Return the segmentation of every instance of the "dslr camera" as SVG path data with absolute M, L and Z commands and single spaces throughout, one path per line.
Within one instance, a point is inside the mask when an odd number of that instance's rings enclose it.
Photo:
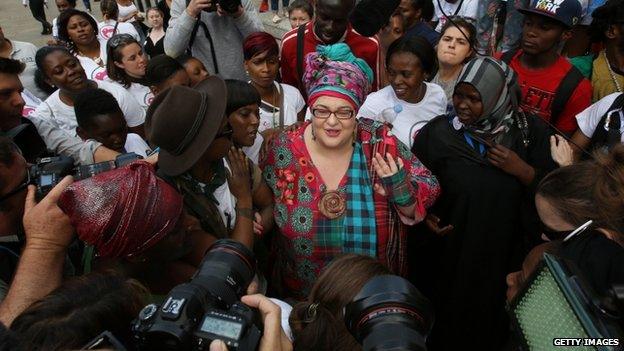
M 228 239 L 220 239 L 212 246 L 204 258 L 198 270 L 189 282 L 174 287 L 160 306 L 153 304 L 145 306 L 133 324 L 132 330 L 139 350 L 208 350 L 211 342 L 216 339 L 222 340 L 230 350 L 252 351 L 257 348 L 262 333 L 256 325 L 254 312 L 240 301 L 240 297 L 244 295 L 255 274 L 256 265 L 253 253 L 242 244 Z
M 66 156 L 49 157 L 38 159 L 36 164 L 29 167 L 29 183 L 35 185 L 37 189 L 36 195 L 38 199 L 42 198 L 57 184 L 67 175 L 72 175 L 75 180 L 82 180 L 93 176 L 128 164 L 143 157 L 133 153 L 120 154 L 114 161 L 108 161 L 82 166 L 74 167 L 74 159 Z
M 212 0 L 212 6 L 203 10 L 206 12 L 213 12 L 217 11 L 217 5 L 219 5 L 222 9 L 228 13 L 236 13 L 241 5 L 242 6 L 241 0 Z M 186 0 L 186 6 L 188 6 L 191 0 Z
M 345 308 L 345 323 L 347 328 L 362 347 L 363 351 L 397 351 L 401 350 L 426 351 L 426 340 L 432 328 L 434 320 L 434 312 L 432 303 L 418 291 L 413 285 L 403 278 L 393 275 L 380 275 L 369 280 L 360 291 Z

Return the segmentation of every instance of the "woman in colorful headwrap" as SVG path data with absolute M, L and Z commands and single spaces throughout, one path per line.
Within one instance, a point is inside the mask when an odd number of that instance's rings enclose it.
M 178 284 L 188 280 L 195 272 L 205 252 L 216 238 L 202 232 L 198 221 L 183 210 L 183 198 L 172 186 L 156 176 L 153 166 L 143 161 L 139 161 L 118 169 L 103 173 L 72 184 L 61 194 L 58 205 L 70 218 L 72 225 L 76 230 L 78 237 L 93 249 L 93 254 L 87 254 L 84 268 L 88 272 L 93 257 L 99 269 L 112 268 L 140 281 L 148 286 L 153 293 L 165 293 Z
M 308 55 L 304 80 L 306 86 L 313 118 L 294 131 L 286 131 L 275 138 L 263 163 L 264 176 L 273 191 L 275 204 L 274 213 L 280 232 L 274 248 L 275 255 L 273 281 L 274 287 L 283 287 L 282 295 L 297 298 L 305 297 L 324 266 L 340 253 L 356 253 L 376 257 L 395 273 L 405 275 L 407 271 L 405 225 L 411 225 L 421 221 L 439 193 L 437 180 L 389 131 L 385 124 L 367 119 L 355 120 L 358 110 L 370 89 L 373 76 L 372 71 L 363 60 L 356 58 L 344 43 L 328 46 L 319 46 L 316 52 Z
M 458 78 L 453 97 L 454 113 L 432 119 L 417 135 L 412 151 L 438 178 L 444 191 L 425 222 L 434 234 L 419 237 L 418 248 L 410 249 L 410 267 L 414 267 L 415 282 L 434 302 L 436 310 L 436 321 L 431 341 L 437 348 L 445 350 L 465 348 L 465 341 L 487 336 L 488 343 L 479 343 L 479 349 L 500 350 L 507 336 L 508 324 L 504 308 L 506 274 L 519 268 L 525 253 L 525 234 L 536 235 L 538 218 L 533 205 L 534 187 L 542 176 L 556 167 L 550 156 L 548 127 L 537 118 L 525 114 L 518 109 L 519 90 L 514 72 L 506 65 L 492 58 L 475 58 L 466 64 Z

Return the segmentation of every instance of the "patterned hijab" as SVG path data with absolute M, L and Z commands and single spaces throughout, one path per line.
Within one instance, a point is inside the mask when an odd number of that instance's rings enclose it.
M 483 112 L 478 121 L 469 126 L 464 126 L 467 132 L 477 139 L 499 144 L 514 122 L 513 115 L 518 110 L 520 95 L 520 90 L 517 84 L 515 73 L 504 63 L 490 57 L 478 57 L 469 61 L 464 67 L 456 83 L 467 83 L 473 86 L 480 94 L 483 106 Z

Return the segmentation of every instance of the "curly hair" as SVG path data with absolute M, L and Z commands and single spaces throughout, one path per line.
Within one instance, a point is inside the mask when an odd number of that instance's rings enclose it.
M 65 42 L 69 49 L 72 54 L 75 54 L 77 49 L 74 43 L 69 36 L 68 31 L 68 26 L 70 19 L 74 16 L 80 16 L 87 20 L 93 29 L 95 35 L 97 40 L 98 26 L 96 20 L 92 16 L 85 12 L 75 9 L 68 9 L 59 15 L 58 20 L 58 28 L 59 38 L 64 42 Z

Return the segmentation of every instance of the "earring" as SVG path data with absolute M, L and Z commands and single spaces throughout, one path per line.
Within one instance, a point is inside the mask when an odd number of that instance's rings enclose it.
M 312 140 L 315 141 L 316 141 L 316 137 L 315 135 L 314 128 L 313 126 L 309 126 L 311 127 L 311 132 Z

